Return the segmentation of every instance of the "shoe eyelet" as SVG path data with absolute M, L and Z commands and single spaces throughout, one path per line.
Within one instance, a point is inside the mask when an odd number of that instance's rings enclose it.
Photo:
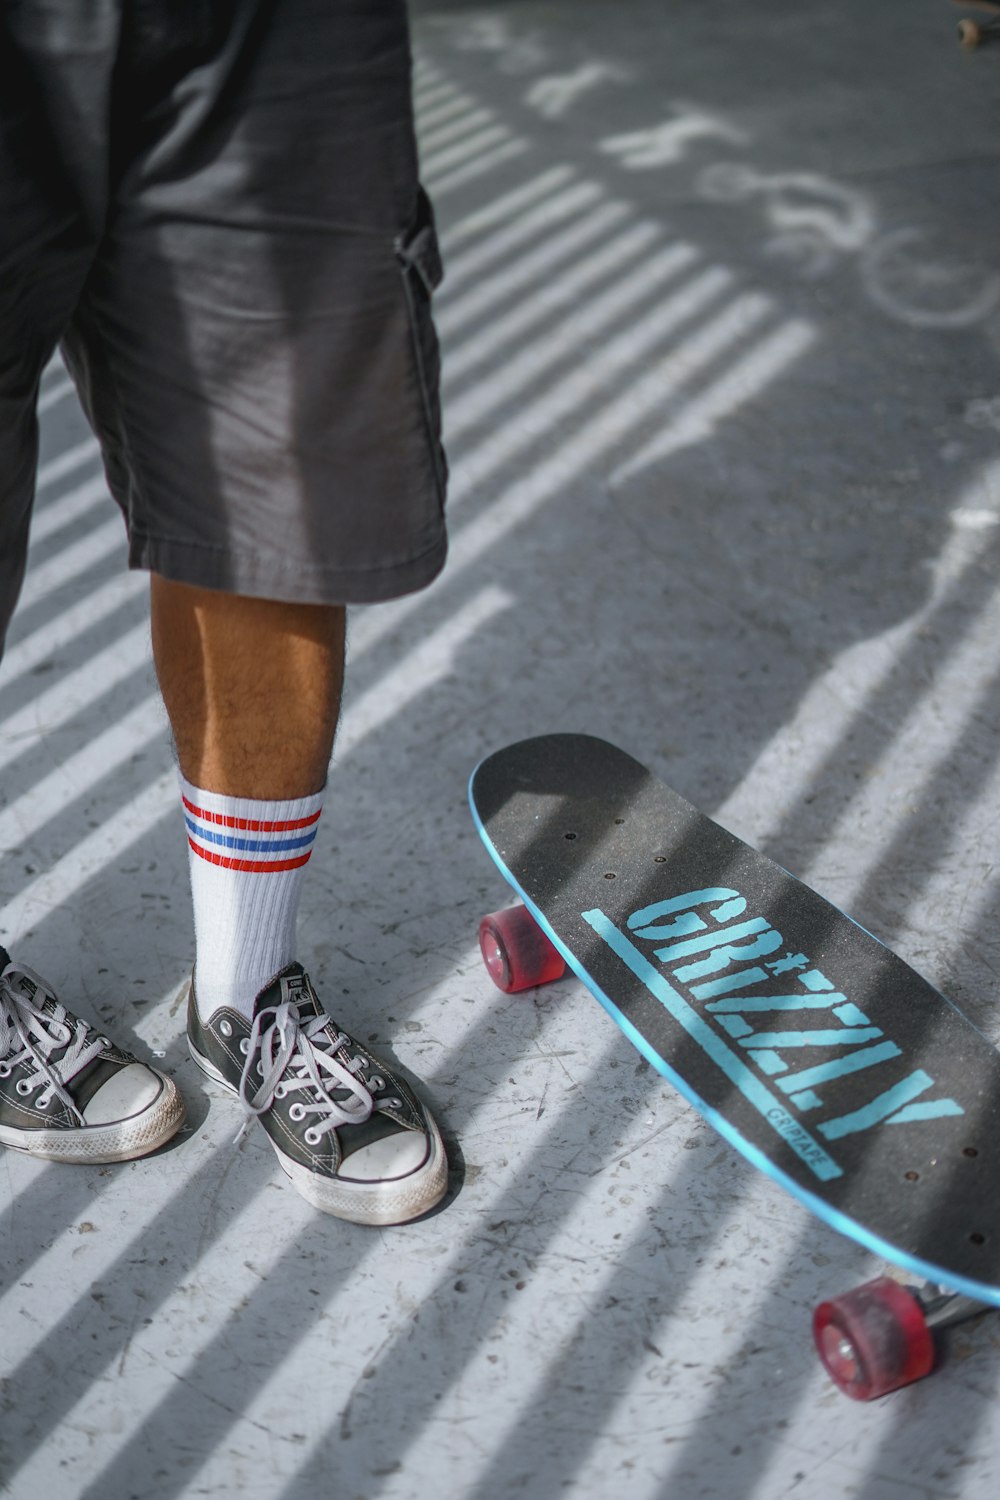
M 0 1078 L 6 1078 L 10 1077 L 13 1070 L 10 1065 L 4 1062 L 0 1062 Z
M 233 1028 L 231 1023 L 226 1019 L 222 1019 L 219 1023 L 219 1031 L 222 1036 L 229 1038 L 233 1036 Z
M 265 1071 L 263 1061 L 258 1059 L 256 1066 L 256 1071 L 258 1075 L 262 1077 Z
M 250 1047 L 250 1042 L 249 1038 L 242 1038 L 239 1043 L 239 1050 L 241 1054 L 245 1056 L 249 1053 Z M 231 1033 L 231 1027 L 230 1029 L 230 1035 Z
M 295 1102 L 290 1107 L 289 1112 L 289 1118 L 296 1122 L 300 1122 L 305 1116 L 306 1112 L 304 1106 L 299 1102 Z
M 47 1110 L 51 1102 L 51 1097 L 39 1098 L 35 1103 L 36 1109 L 43 1111 Z
M 374 1094 L 385 1088 L 385 1080 L 378 1075 L 369 1079 L 368 1083 L 369 1091 Z
M 38 1084 L 32 1083 L 25 1079 L 21 1079 L 16 1082 L 15 1088 L 18 1095 L 26 1097 L 33 1093 Z
M 320 1143 L 321 1137 L 318 1131 L 315 1128 L 311 1127 L 304 1132 L 303 1138 L 305 1142 L 311 1146 L 316 1146 Z

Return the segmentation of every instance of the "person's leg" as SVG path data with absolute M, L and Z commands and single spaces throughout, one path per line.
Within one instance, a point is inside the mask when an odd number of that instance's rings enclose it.
M 131 565 L 152 572 L 156 660 L 178 747 L 197 931 L 187 1030 L 194 1061 L 259 1117 L 283 1168 L 311 1203 L 359 1222 L 399 1222 L 429 1210 L 445 1192 L 448 1168 L 439 1130 L 403 1079 L 329 1019 L 293 953 L 297 896 L 315 833 L 339 695 L 343 604 L 374 604 L 424 587 L 443 567 L 446 546 L 437 353 L 430 299 L 441 274 L 432 211 L 417 182 L 405 0 L 340 0 L 336 6 L 247 0 L 238 8 L 197 8 L 208 30 L 187 39 L 181 26 L 152 44 L 142 27 L 129 32 L 117 117 L 124 154 L 134 142 L 118 206 L 64 346 L 102 444 L 109 483 L 128 521 Z M 164 108 L 157 89 L 183 75 L 186 81 Z
M 339 711 L 343 676 L 345 617 L 343 608 L 251 598 L 175 583 L 155 574 L 151 578 L 152 637 L 157 674 L 173 732 L 181 772 L 189 782 L 216 793 L 267 800 L 305 797 L 323 790 Z
M 320 807 L 339 709 L 344 655 L 343 608 L 273 602 L 173 583 L 154 573 L 151 587 L 154 657 L 178 755 L 190 855 L 196 946 L 188 1025 L 192 1054 L 205 1073 L 241 1097 L 249 1110 L 260 1117 L 285 1171 L 308 1200 L 325 1211 L 360 1222 L 393 1223 L 423 1213 L 440 1199 L 447 1184 L 447 1165 L 439 1130 L 402 1078 L 328 1019 L 295 955 L 295 919 Z
M 301 889 L 318 823 L 339 708 L 343 674 L 345 617 L 343 608 L 267 601 L 171 582 L 154 573 L 151 582 L 151 620 L 155 664 L 177 751 L 188 836 L 196 944 L 194 986 L 201 1015 L 206 1019 L 221 1005 L 233 1006 L 251 1019 L 256 996 L 276 973 L 295 958 L 295 928 Z
M 111 1042 L 107 1036 L 61 1003 L 50 984 L 24 965 L 14 962 L 4 947 L 0 946 L 0 1144 L 44 1159 L 89 1165 L 134 1159 L 158 1149 L 178 1131 L 184 1120 L 184 1104 L 172 1081 Z M 0 560 L 17 574 L 22 566 L 23 542 L 6 521 L 30 509 L 34 453 L 33 384 L 21 438 L 33 458 L 17 507 L 16 467 L 0 468 Z M 0 424 L 0 460 L 16 445 L 18 434 L 13 424 Z M 10 597 L 0 609 L 0 654 L 5 624 L 14 602 Z
M 36 402 L 40 377 L 76 305 L 96 254 L 104 208 L 103 125 L 118 36 L 109 6 L 66 7 L 0 6 L 0 527 L 0 652 L 22 582 L 38 452 Z M 181 1099 L 172 1081 L 112 1044 L 106 1036 L 59 1002 L 50 986 L 0 948 L 0 1144 L 45 1159 L 88 1164 L 129 1159 L 156 1150 L 178 1130 L 185 1116 Z M 0 931 L 11 940 L 0 913 Z

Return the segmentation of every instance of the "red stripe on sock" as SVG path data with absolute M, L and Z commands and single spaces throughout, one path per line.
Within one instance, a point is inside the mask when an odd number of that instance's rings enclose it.
M 200 857 L 213 864 L 228 869 L 240 872 L 265 873 L 287 871 L 301 867 L 311 858 L 312 849 L 303 855 L 285 860 L 261 861 L 239 859 L 204 849 L 189 837 L 189 845 Z
M 215 813 L 199 808 L 189 801 L 186 797 L 182 797 L 183 804 L 191 814 L 204 822 L 220 826 L 254 832 L 278 832 L 298 830 L 315 824 L 321 816 L 321 810 L 310 816 L 295 820 L 277 821 L 269 821 L 238 818 Z

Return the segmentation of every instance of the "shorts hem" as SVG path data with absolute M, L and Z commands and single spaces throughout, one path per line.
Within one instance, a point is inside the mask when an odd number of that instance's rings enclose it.
M 132 533 L 128 561 L 130 569 L 156 573 L 168 580 L 232 594 L 291 603 L 307 603 L 333 606 L 387 602 L 425 588 L 443 571 L 448 549 L 447 534 L 443 531 L 432 547 L 416 558 L 367 570 L 327 569 L 294 565 L 276 567 L 272 561 L 199 545 L 190 545 Z

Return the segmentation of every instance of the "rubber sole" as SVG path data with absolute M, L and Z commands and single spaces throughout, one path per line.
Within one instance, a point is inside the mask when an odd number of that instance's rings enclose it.
M 119 1121 L 91 1126 L 71 1126 L 50 1130 L 22 1130 L 0 1126 L 0 1145 L 40 1159 L 73 1164 L 97 1164 L 121 1162 L 140 1158 L 164 1146 L 179 1130 L 185 1120 L 185 1108 L 180 1094 L 171 1079 L 159 1074 L 163 1080 L 159 1098 L 139 1114 Z

